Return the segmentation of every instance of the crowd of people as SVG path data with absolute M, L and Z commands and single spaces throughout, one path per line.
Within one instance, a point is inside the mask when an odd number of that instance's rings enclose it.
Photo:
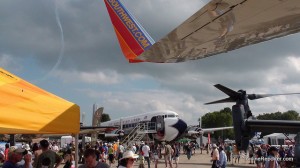
M 214 144 L 210 147 L 212 148 L 211 153 L 212 168 L 225 168 L 227 164 L 240 164 L 240 159 L 250 163 L 248 164 L 256 164 L 256 168 L 280 168 L 278 167 L 285 168 L 292 167 L 293 163 L 294 153 L 294 146 L 284 147 L 282 145 L 278 147 L 265 144 L 260 145 L 256 145 L 250 144 L 249 148 L 246 152 L 244 151 L 239 151 L 235 144 L 223 144 L 218 146 Z
M 157 144 L 140 141 L 139 143 L 127 144 L 123 144 L 118 141 L 116 142 L 98 142 L 92 146 L 90 143 L 83 144 L 79 143 L 78 150 L 79 148 L 78 159 L 79 157 L 80 168 L 108 168 L 117 165 L 117 167 L 124 168 L 132 168 L 135 161 L 139 166 L 139 168 L 150 168 L 151 162 L 154 163 L 154 167 L 157 168 L 159 158 L 164 160 L 165 167 L 178 168 L 180 155 L 185 155 L 189 161 L 198 147 L 195 142 L 181 143 L 177 142 L 173 143 L 165 143 Z M 65 145 L 63 149 L 58 146 L 56 142 L 50 142 L 47 140 L 42 140 L 38 143 L 33 143 L 32 145 L 24 144 L 21 147 L 5 145 L 5 149 L 0 152 L 0 161 L 3 168 L 15 168 L 19 167 L 28 168 L 57 168 L 64 161 L 63 168 L 70 168 L 74 167 L 75 150 L 75 146 L 73 142 Z M 293 163 L 293 159 L 294 153 L 293 146 L 286 148 L 282 146 L 278 147 L 267 145 L 262 145 L 258 146 L 251 144 L 246 153 L 238 150 L 235 144 L 229 144 L 231 143 L 218 145 L 214 144 L 200 145 L 201 155 L 203 150 L 206 150 L 211 156 L 212 168 L 224 168 L 229 164 L 239 164 L 240 160 L 244 160 L 249 162 L 249 164 L 256 164 L 257 168 L 280 168 L 290 167 Z
M 165 167 L 177 168 L 178 166 L 180 151 L 180 143 L 171 144 L 167 143 L 159 144 L 149 143 L 141 141 L 139 144 L 135 144 L 124 145 L 119 142 L 98 142 L 93 146 L 89 143 L 84 144 L 79 143 L 78 147 L 79 151 L 78 160 L 80 164 L 79 168 L 107 168 L 112 166 L 112 164 L 117 163 L 117 167 L 121 168 L 126 167 L 131 168 L 135 160 L 138 163 L 140 168 L 146 167 L 150 168 L 150 163 L 153 162 L 156 168 L 159 159 L 165 159 Z M 57 168 L 64 161 L 63 168 L 70 168 L 74 167 L 75 150 L 75 146 L 73 142 L 67 144 L 62 148 L 58 146 L 56 142 L 50 142 L 44 139 L 38 143 L 28 144 L 24 144 L 21 146 L 11 146 L 8 144 L 5 145 L 5 149 L 0 153 L 0 157 L 1 167 L 6 168 L 15 168 L 19 167 L 26 168 Z

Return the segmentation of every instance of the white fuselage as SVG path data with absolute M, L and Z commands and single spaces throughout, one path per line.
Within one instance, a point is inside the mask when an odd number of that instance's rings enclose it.
M 171 141 L 181 136 L 185 131 L 187 127 L 186 123 L 182 120 L 181 120 L 176 112 L 170 111 L 164 110 L 166 111 L 158 111 L 141 114 L 132 116 L 125 117 L 101 123 L 101 126 L 119 126 L 120 130 L 124 130 L 125 134 L 127 133 L 135 127 L 136 127 L 138 123 L 145 122 L 152 122 L 156 123 L 157 129 L 157 133 L 151 134 L 152 137 L 159 141 Z

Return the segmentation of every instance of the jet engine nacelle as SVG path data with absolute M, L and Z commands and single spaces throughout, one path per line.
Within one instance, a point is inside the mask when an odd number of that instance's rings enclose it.
M 122 130 L 115 130 L 114 132 L 110 133 L 105 133 L 105 137 L 120 137 L 124 136 L 124 131 Z
M 117 134 L 120 136 L 124 136 L 124 130 L 117 130 L 116 133 Z
M 246 151 L 248 149 L 249 143 L 250 138 L 251 140 L 251 135 L 250 130 L 248 130 L 245 126 L 245 115 L 244 106 L 242 105 L 235 105 L 233 106 L 232 107 L 232 114 L 233 122 L 235 137 L 235 141 L 238 149 Z
M 191 126 L 187 128 L 187 136 L 190 137 L 191 137 L 195 139 L 199 137 L 203 134 L 203 132 L 201 128 L 198 127 L 200 126 Z

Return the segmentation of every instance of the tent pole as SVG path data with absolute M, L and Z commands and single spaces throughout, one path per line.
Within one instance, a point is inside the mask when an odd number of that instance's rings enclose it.
M 10 134 L 10 146 L 15 146 L 15 134 Z
M 78 156 L 79 158 L 78 149 L 79 135 L 80 134 L 75 134 L 75 168 L 78 168 Z

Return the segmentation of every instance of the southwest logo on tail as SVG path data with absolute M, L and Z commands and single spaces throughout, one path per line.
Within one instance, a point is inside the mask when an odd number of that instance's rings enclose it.
M 138 58 L 137 60 L 137 56 L 138 56 L 146 50 L 150 48 L 154 43 L 154 41 L 144 29 L 122 4 L 122 3 L 117 0 L 104 0 L 109 14 L 113 25 L 123 53 L 127 59 L 131 62 L 139 62 Z
M 267 0 L 263 1 L 259 0 L 243 0 L 239 1 L 225 0 L 212 0 L 194 14 L 180 25 L 159 41 L 155 43 L 149 35 L 123 5 L 119 0 L 104 0 L 123 53 L 130 62 L 143 62 L 170 63 L 199 59 L 237 49 L 246 46 L 295 33 L 300 31 L 300 16 L 300 10 L 293 10 L 292 13 L 290 9 L 300 9 L 300 4 L 298 0 L 281 1 Z

